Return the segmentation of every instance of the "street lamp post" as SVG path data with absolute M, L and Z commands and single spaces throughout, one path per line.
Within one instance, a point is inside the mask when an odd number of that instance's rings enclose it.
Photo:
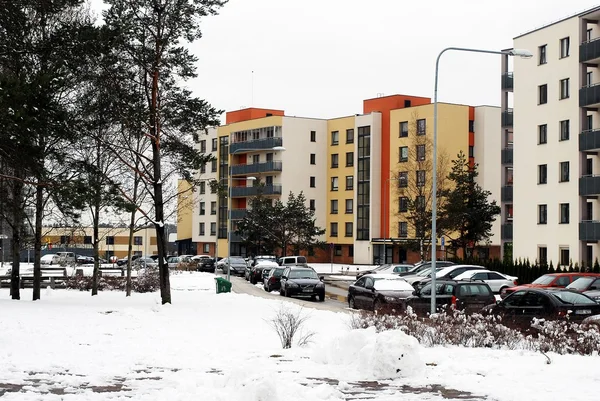
M 485 50 L 479 49 L 453 47 L 449 47 L 442 50 L 437 56 L 435 70 L 434 97 L 434 125 L 433 142 L 432 201 L 431 249 L 431 314 L 435 314 L 436 310 L 436 270 L 437 248 L 437 228 L 436 224 L 437 214 L 437 149 L 438 103 L 437 99 L 438 91 L 438 82 L 439 62 L 441 57 L 445 52 L 450 50 L 457 51 L 515 56 L 523 58 L 530 58 L 533 56 L 530 51 L 522 49 L 515 49 L 504 51 Z
M 227 280 L 230 281 L 231 262 L 230 262 L 232 250 L 232 242 L 231 238 L 232 230 L 232 186 L 232 182 L 234 179 L 232 176 L 232 168 L 231 163 L 228 163 L 228 222 L 227 245 L 228 249 L 227 264 Z M 281 146 L 275 146 L 275 147 L 264 149 L 236 149 L 235 151 L 228 153 L 232 156 L 238 153 L 246 152 L 259 151 L 266 151 L 270 150 L 277 151 L 285 151 L 285 148 Z M 244 178 L 237 178 L 235 179 L 248 180 L 253 181 L 257 179 L 256 177 L 246 177 Z
M 389 196 L 389 185 L 390 181 L 400 181 L 400 177 L 396 178 L 390 177 L 386 179 L 386 184 L 384 188 L 384 215 L 383 230 L 384 236 L 383 240 L 384 244 L 383 257 L 383 264 L 387 264 L 387 232 L 386 228 L 387 224 L 387 219 L 389 212 L 387 209 L 387 204 Z

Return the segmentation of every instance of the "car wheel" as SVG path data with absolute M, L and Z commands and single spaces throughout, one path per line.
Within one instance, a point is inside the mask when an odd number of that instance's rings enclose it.
M 284 291 L 285 295 L 285 297 L 290 297 L 290 295 L 287 289 L 287 287 Z
M 325 294 L 320 294 L 318 297 L 318 298 L 320 302 L 324 302 L 325 300 Z
M 284 294 L 283 290 L 280 288 L 279 293 L 280 296 L 283 296 Z
M 505 289 L 509 287 L 506 286 L 504 286 L 499 289 L 498 294 L 503 293 L 501 292 Z
M 353 309 L 357 309 L 355 304 L 355 300 L 353 296 L 350 296 L 348 299 L 348 303 L 350 308 Z

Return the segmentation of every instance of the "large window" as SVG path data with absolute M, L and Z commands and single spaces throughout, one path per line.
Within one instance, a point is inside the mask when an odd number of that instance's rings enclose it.
M 564 58 L 569 56 L 570 54 L 570 38 L 568 37 L 564 37 L 566 38 L 560 39 L 560 58 Z
M 346 222 L 345 225 L 345 237 L 352 237 L 353 235 L 353 223 L 351 222 Z
M 408 160 L 409 154 L 409 150 L 408 146 L 404 146 L 399 148 L 399 162 L 407 162 Z
M 330 223 L 330 236 L 333 237 L 337 237 L 338 235 L 338 224 L 337 222 L 334 222 Z
M 315 188 L 316 186 L 316 177 L 312 176 L 311 175 L 309 182 L 310 180 L 309 184 L 311 188 Z
M 538 144 L 546 144 L 547 142 L 547 125 L 545 124 L 543 124 L 538 126 Z
M 560 135 L 559 140 L 562 141 L 569 140 L 570 127 L 570 123 L 569 120 L 562 120 L 564 121 L 560 121 L 559 130 L 560 128 Z
M 358 127 L 358 144 L 357 148 L 358 152 L 357 183 L 358 188 L 357 199 L 357 223 L 356 240 L 370 240 L 370 188 L 371 184 L 370 179 L 370 141 L 371 137 L 370 126 Z
M 408 212 L 408 197 L 400 197 L 399 200 L 399 212 L 403 213 Z
M 559 168 L 560 172 L 559 170 L 560 175 L 559 182 L 568 182 L 569 180 L 569 163 L 570 162 L 566 161 L 564 162 L 560 162 Z
M 205 235 L 205 223 L 199 223 L 199 235 L 201 236 Z
M 353 190 L 353 176 L 346 176 L 346 190 Z
M 408 223 L 406 222 L 400 222 L 399 225 L 399 230 L 398 234 L 400 238 L 406 238 L 408 235 Z
M 200 202 L 199 207 L 199 215 L 205 215 L 205 202 Z
M 403 121 L 405 122 L 400 122 L 400 132 L 399 137 L 403 138 L 404 137 L 408 137 L 409 133 L 409 125 L 408 121 Z
M 316 154 L 312 153 L 310 155 L 310 163 L 311 165 L 315 165 L 316 163 Z
M 331 157 L 331 168 L 338 168 L 339 164 L 339 155 L 337 154 L 332 154 Z
M 546 104 L 547 102 L 547 85 L 546 84 L 538 86 L 538 104 Z
M 338 177 L 332 177 L 331 180 L 331 191 L 338 191 L 339 187 L 339 182 Z
M 332 131 L 331 134 L 331 145 L 339 145 L 339 131 Z
M 568 266 L 570 262 L 570 257 L 569 248 L 559 248 L 560 260 L 560 265 L 563 266 Z
M 426 120 L 424 119 L 418 119 L 416 123 L 417 133 L 417 135 L 425 135 L 426 133 Z
M 134 236 L 134 245 L 140 246 L 143 245 L 143 237 L 141 236 Z
M 426 182 L 426 174 L 425 170 L 418 170 L 416 173 L 416 185 L 419 187 L 425 186 Z
M 541 165 L 538 165 L 538 184 L 547 184 L 547 165 L 545 164 Z
M 345 202 L 345 213 L 348 214 L 352 214 L 353 212 L 353 199 L 346 199 Z
M 543 46 L 539 46 L 538 51 L 539 49 L 539 63 L 540 65 L 548 63 L 547 62 L 547 45 L 541 45 Z
M 212 201 L 211 204 L 211 215 L 216 215 L 217 213 L 217 203 L 216 201 Z
M 404 188 L 408 187 L 408 172 L 404 171 L 406 172 L 400 172 L 398 176 L 399 188 Z
M 547 247 L 543 246 L 540 246 L 538 249 L 538 261 L 543 264 L 547 263 L 548 259 L 547 258 Z
M 354 143 L 354 129 L 347 129 L 346 132 L 346 144 L 350 144 Z
M 560 206 L 560 224 L 568 224 L 569 222 L 569 203 L 561 203 Z
M 538 205 L 538 224 L 547 224 L 547 205 L 545 204 L 540 204 L 542 205 Z
M 346 167 L 352 167 L 354 164 L 354 152 L 347 152 L 346 155 Z
M 331 200 L 330 203 L 330 214 L 338 214 L 338 200 Z
M 560 80 L 560 100 L 565 99 L 570 97 L 569 78 L 564 79 Z
M 423 161 L 425 160 L 425 156 L 426 148 L 424 144 L 422 145 L 416 145 L 416 155 L 417 161 Z

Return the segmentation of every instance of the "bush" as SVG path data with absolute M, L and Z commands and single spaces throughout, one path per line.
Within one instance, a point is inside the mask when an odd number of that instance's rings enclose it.
M 520 349 L 546 352 L 550 351 L 562 354 L 573 354 L 590 355 L 600 353 L 600 327 L 593 324 L 582 324 L 566 321 L 548 321 L 535 318 L 530 325 L 522 326 L 509 321 L 504 322 L 500 316 L 476 314 L 466 314 L 462 311 L 453 310 L 436 314 L 427 318 L 418 317 L 409 306 L 405 314 L 397 315 L 378 314 L 362 311 L 352 316 L 350 323 L 352 329 L 374 327 L 377 331 L 394 330 L 401 330 L 405 333 L 414 337 L 424 346 L 447 345 L 458 345 L 468 347 L 482 347 L 508 349 Z
M 141 270 L 137 277 L 132 277 L 132 291 L 140 293 L 153 292 L 158 290 L 160 287 L 158 269 Z M 126 277 L 110 276 L 105 276 L 98 279 L 98 290 L 101 291 L 105 290 L 112 291 L 125 291 L 126 287 Z M 90 291 L 92 288 L 92 277 L 86 276 L 74 276 L 68 278 L 65 282 L 65 287 L 69 289 L 77 289 L 81 291 Z
M 297 345 L 302 347 L 311 342 L 311 340 L 315 333 L 313 332 L 303 332 L 303 327 L 309 316 L 304 315 L 302 307 L 296 313 L 282 304 L 274 317 L 267 321 L 275 331 L 280 339 L 281 343 L 283 349 L 288 349 L 292 347 L 295 338 L 297 338 Z

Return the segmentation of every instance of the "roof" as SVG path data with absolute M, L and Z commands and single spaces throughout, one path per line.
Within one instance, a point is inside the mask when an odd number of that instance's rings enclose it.
M 512 40 L 517 39 L 532 33 L 543 29 L 548 27 L 576 17 L 581 17 L 586 15 L 600 10 L 600 5 L 592 8 L 569 15 L 557 20 L 551 22 L 547 24 L 542 26 L 523 33 L 513 38 Z

